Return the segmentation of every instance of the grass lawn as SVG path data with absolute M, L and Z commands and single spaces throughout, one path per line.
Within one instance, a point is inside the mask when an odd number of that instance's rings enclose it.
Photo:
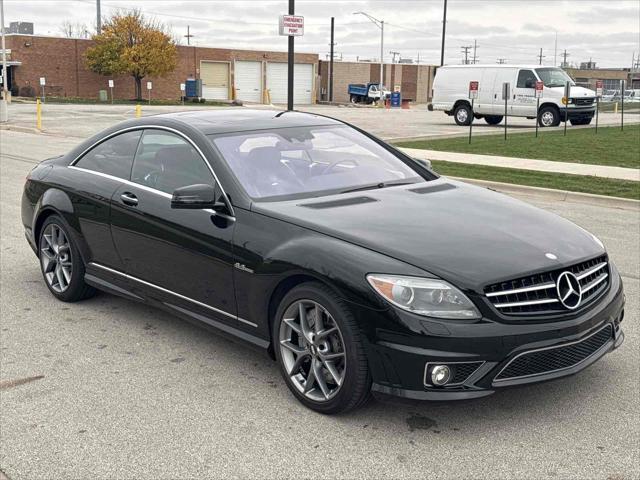
M 435 171 L 442 175 L 485 180 L 531 186 L 618 197 L 640 200 L 640 182 L 602 178 L 598 177 L 543 172 L 497 167 L 439 161 L 433 161 L 432 164 Z
M 501 135 L 483 135 L 474 137 L 470 146 L 467 137 L 446 138 L 398 142 L 397 146 L 412 148 L 456 152 L 482 154 L 545 160 L 636 168 L 640 168 L 640 124 L 626 125 L 623 132 L 619 127 L 599 127 L 597 136 L 594 128 L 574 129 L 569 126 L 565 138 L 562 131 L 549 131 L 541 128 L 537 139 L 534 133 L 516 133 L 509 135 L 506 143 Z

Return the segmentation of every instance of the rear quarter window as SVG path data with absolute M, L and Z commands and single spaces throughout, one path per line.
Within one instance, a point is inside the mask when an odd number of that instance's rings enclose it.
M 136 152 L 142 131 L 132 131 L 117 135 L 101 143 L 94 147 L 82 156 L 75 164 L 75 166 L 85 169 L 109 175 L 127 180 L 129 179 L 133 163 L 134 156 Z

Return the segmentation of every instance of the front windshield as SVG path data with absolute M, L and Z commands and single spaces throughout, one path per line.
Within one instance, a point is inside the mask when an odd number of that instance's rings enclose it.
M 333 193 L 369 186 L 387 186 L 400 183 L 413 183 L 425 180 L 397 157 L 366 136 L 347 126 L 318 126 L 286 128 L 253 132 L 214 135 L 210 137 L 247 193 L 254 199 L 285 196 L 311 196 L 322 192 Z
M 565 71 L 560 68 L 537 68 L 536 72 L 543 83 L 545 87 L 564 87 L 568 80 L 572 86 L 576 84 L 571 78 Z

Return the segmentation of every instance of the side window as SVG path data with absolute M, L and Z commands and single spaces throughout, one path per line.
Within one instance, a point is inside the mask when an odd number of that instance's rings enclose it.
M 535 82 L 538 80 L 532 70 L 521 70 L 519 73 L 517 83 L 517 88 L 535 88 Z
M 131 181 L 171 194 L 180 187 L 196 184 L 214 184 L 214 179 L 204 160 L 188 141 L 179 136 L 167 131 L 152 129 L 148 129 L 144 131 L 136 154 L 131 177 Z
M 117 135 L 103 142 L 96 146 L 88 152 L 76 162 L 75 166 L 94 171 L 110 175 L 127 180 L 129 179 L 134 157 L 141 135 L 141 131 L 133 131 Z

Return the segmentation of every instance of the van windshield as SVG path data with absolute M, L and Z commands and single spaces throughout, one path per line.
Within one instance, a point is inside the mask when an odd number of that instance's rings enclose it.
M 576 84 L 571 78 L 565 71 L 560 68 L 555 68 L 551 67 L 549 68 L 540 68 L 536 69 L 536 72 L 543 83 L 545 87 L 564 87 L 568 80 L 572 86 Z

